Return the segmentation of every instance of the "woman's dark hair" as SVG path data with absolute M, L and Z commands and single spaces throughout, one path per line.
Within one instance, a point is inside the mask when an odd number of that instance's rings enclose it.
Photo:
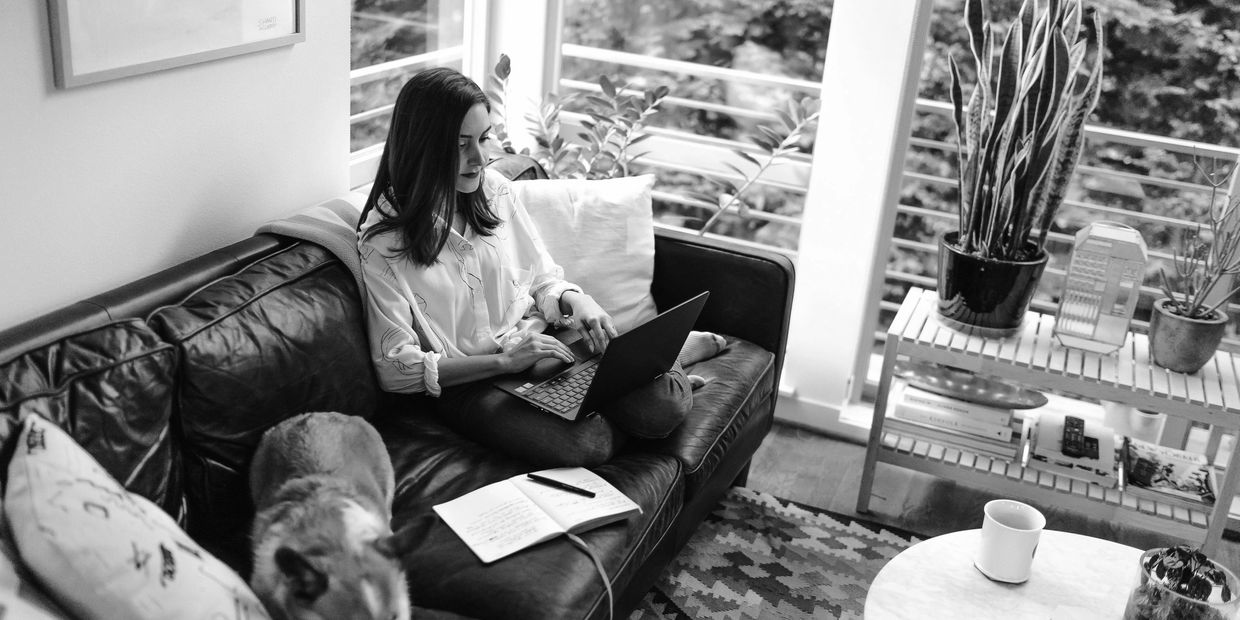
M 501 222 L 488 206 L 481 182 L 474 192 L 467 194 L 458 192 L 455 185 L 459 170 L 459 131 L 464 117 L 473 106 L 481 104 L 490 112 L 489 100 L 473 81 L 453 69 L 435 68 L 419 72 L 405 84 L 397 98 L 376 177 L 362 213 L 362 222 L 371 209 L 377 209 L 383 218 L 366 231 L 367 236 L 398 230 L 404 242 L 396 250 L 423 267 L 432 265 L 448 238 L 454 209 L 459 208 L 468 225 L 480 234 L 489 234 Z M 378 209 L 380 198 L 384 198 L 396 210 Z

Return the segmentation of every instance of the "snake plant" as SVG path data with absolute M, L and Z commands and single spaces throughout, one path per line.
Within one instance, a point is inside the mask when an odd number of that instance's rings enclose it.
M 963 98 L 960 70 L 954 57 L 950 59 L 952 112 L 959 144 L 959 250 L 983 257 L 1007 260 L 1029 260 L 1041 255 L 1053 217 L 1062 203 L 1082 149 L 1085 120 L 1096 104 L 1101 90 L 1104 42 L 1101 19 L 1095 12 L 1093 29 L 1085 26 L 1082 0 L 1026 0 L 1005 33 L 999 55 L 995 58 L 995 28 L 991 22 L 988 0 L 966 0 L 965 16 L 970 48 L 976 68 L 977 82 L 966 105 Z

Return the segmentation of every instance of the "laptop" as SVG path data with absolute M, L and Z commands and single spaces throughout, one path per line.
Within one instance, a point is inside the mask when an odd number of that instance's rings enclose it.
M 541 380 L 531 378 L 528 372 L 502 376 L 494 381 L 494 385 L 541 410 L 572 421 L 596 411 L 604 403 L 609 402 L 649 382 L 671 368 L 706 301 L 710 292 L 703 292 L 611 340 L 604 352 L 597 354 L 591 353 L 576 330 L 563 330 L 553 335 L 567 343 L 576 338 L 569 346 L 577 361 L 551 377 Z

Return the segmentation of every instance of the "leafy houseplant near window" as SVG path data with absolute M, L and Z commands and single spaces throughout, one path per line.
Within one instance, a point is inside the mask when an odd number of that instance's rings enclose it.
M 976 327 L 996 335 L 1012 333 L 1019 327 L 1048 258 L 1044 247 L 1052 220 L 1063 200 L 1083 144 L 1085 119 L 1095 106 L 1101 87 L 1103 45 L 1101 19 L 1095 14 L 1093 29 L 1084 24 L 1082 0 L 1025 0 L 1005 36 L 997 58 L 988 0 L 966 0 L 965 15 L 978 80 L 966 106 L 963 99 L 960 71 L 953 57 L 950 62 L 953 115 L 958 138 L 959 216 L 957 230 L 946 233 L 939 238 L 939 314 L 953 327 Z
M 626 86 L 618 86 L 605 75 L 598 79 L 599 93 L 561 96 L 551 93 L 546 94 L 537 112 L 526 115 L 536 146 L 521 153 L 537 160 L 551 178 L 601 179 L 631 175 L 630 165 L 646 154 L 633 147 L 652 136 L 643 129 L 648 118 L 657 112 L 669 90 L 665 85 L 635 94 Z M 752 141 L 761 150 L 756 156 L 739 148 L 732 150 L 750 171 L 729 163 L 724 164 L 739 177 L 739 181 L 704 178 L 719 187 L 718 196 L 685 191 L 686 196 L 716 211 L 702 224 L 699 234 L 704 235 L 728 212 L 747 218 L 750 210 L 742 196 L 757 186 L 757 181 L 772 168 L 784 162 L 797 151 L 804 138 L 813 131 L 818 117 L 819 101 L 811 96 L 773 112 L 779 121 L 777 126 L 759 125 Z M 493 131 L 504 151 L 510 154 L 517 153 L 509 140 L 505 103 L 511 64 L 509 57 L 502 54 L 488 81 L 487 94 L 492 103 Z M 584 99 L 584 130 L 566 138 L 560 116 L 568 103 Z
M 1229 320 L 1224 308 L 1230 298 L 1239 288 L 1230 289 L 1232 276 L 1240 272 L 1240 198 L 1225 190 L 1221 204 L 1217 200 L 1220 188 L 1227 184 L 1235 170 L 1235 164 L 1223 173 L 1215 166 L 1208 172 L 1198 159 L 1194 157 L 1194 164 L 1210 186 L 1208 233 L 1203 233 L 1200 226 L 1185 235 L 1173 255 L 1174 279 L 1169 278 L 1165 270 L 1160 269 L 1161 287 L 1165 297 L 1156 301 L 1151 316 L 1149 332 L 1151 356 L 1156 364 L 1178 372 L 1195 373 L 1212 358 L 1224 335 Z

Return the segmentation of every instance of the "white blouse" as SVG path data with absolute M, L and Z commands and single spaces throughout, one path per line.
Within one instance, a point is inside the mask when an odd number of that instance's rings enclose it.
M 565 291 L 582 289 L 563 280 L 563 269 L 550 257 L 527 211 L 512 192 L 508 180 L 493 171 L 484 172 L 483 187 L 489 206 L 502 222 L 490 235 L 479 235 L 467 226 L 464 236 L 452 230 L 434 265 L 423 268 L 394 250 L 403 244 L 398 230 L 367 237 L 365 232 L 384 217 L 378 211 L 392 209 L 385 200 L 370 212 L 360 228 L 358 246 L 366 289 L 366 314 L 372 361 L 383 389 L 394 392 L 440 394 L 437 363 L 441 356 L 456 357 L 496 353 L 516 345 L 526 334 L 541 332 L 549 322 L 562 320 L 558 299 Z

